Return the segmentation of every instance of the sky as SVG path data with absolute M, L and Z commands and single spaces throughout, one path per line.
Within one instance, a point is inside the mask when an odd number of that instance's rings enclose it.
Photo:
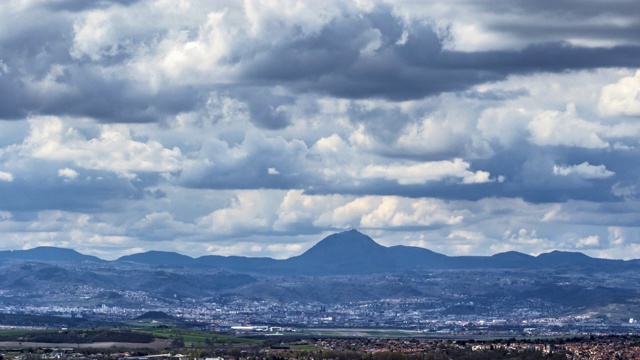
M 592 256 L 623 259 L 640 258 L 640 22 L 640 2 L 633 0 L 370 1 L 176 0 L 7 0 L 0 2 L 0 249 L 26 249 L 38 246 L 60 246 L 107 259 L 149 250 L 174 251 L 196 257 L 211 254 L 286 258 L 301 253 L 329 234 L 356 228 L 385 246 L 406 245 L 423 247 L 449 255 L 487 255 L 513 250 L 533 255 L 554 250 L 579 251 Z

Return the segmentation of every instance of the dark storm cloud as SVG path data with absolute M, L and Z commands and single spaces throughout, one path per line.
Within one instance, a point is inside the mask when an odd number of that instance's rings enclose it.
M 582 48 L 563 43 L 555 43 L 529 46 L 521 51 L 495 51 L 471 53 L 444 51 L 438 48 L 429 49 L 410 41 L 397 51 L 401 60 L 396 63 L 406 65 L 394 71 L 383 72 L 381 67 L 361 76 L 374 86 L 360 88 L 356 83 L 341 79 L 342 87 L 336 82 L 326 87 L 329 92 L 342 92 L 348 87 L 353 97 L 379 96 L 394 99 L 414 99 L 449 91 L 462 91 L 472 86 L 487 82 L 502 80 L 510 75 L 529 74 L 537 72 L 557 72 L 605 67 L 640 67 L 640 47 L 630 46 L 607 49 L 601 48 Z
M 486 14 L 491 14 L 495 17 L 485 22 L 483 26 L 489 30 L 510 35 L 528 42 L 552 42 L 561 39 L 574 39 L 625 42 L 637 44 L 640 33 L 640 21 L 636 15 L 640 9 L 640 4 L 634 0 L 616 0 L 608 1 L 590 0 L 586 1 L 576 0 L 567 0 L 550 2 L 531 0 L 519 0 L 517 1 L 495 1 L 489 2 L 471 1 L 465 2 L 471 13 Z
M 61 81 L 63 86 L 67 85 L 72 89 L 56 94 L 48 94 L 40 99 L 36 112 L 45 114 L 64 115 L 89 116 L 105 122 L 146 122 L 161 121 L 168 115 L 191 110 L 199 103 L 203 101 L 198 90 L 190 87 L 165 87 L 154 93 L 140 89 L 125 79 L 102 77 L 91 69 L 81 69 L 72 69 L 67 79 Z
M 292 123 L 287 107 L 295 103 L 295 95 L 282 95 L 273 90 L 278 86 L 288 88 L 291 94 L 301 92 L 322 93 L 339 97 L 359 99 L 375 97 L 396 100 L 418 99 L 446 92 L 464 91 L 475 85 L 502 80 L 511 75 L 611 67 L 640 67 L 640 47 L 631 45 L 606 48 L 586 48 L 562 42 L 548 42 L 529 45 L 519 50 L 463 52 L 445 49 L 443 41 L 448 35 L 438 34 L 430 24 L 419 22 L 405 24 L 389 7 L 380 6 L 360 15 L 342 13 L 312 34 L 299 34 L 267 44 L 249 43 L 227 58 L 227 63 L 238 65 L 243 71 L 236 83 L 226 85 L 232 95 L 246 104 L 253 123 L 260 128 L 274 130 L 283 128 Z M 165 117 L 200 108 L 206 100 L 203 95 L 217 86 L 205 84 L 188 85 L 169 83 L 152 92 L 148 86 L 118 74 L 119 68 L 136 54 L 124 51 L 95 60 L 72 58 L 69 52 L 73 45 L 73 25 L 68 19 L 54 17 L 44 22 L 19 25 L 19 31 L 2 41 L 2 59 L 11 70 L 0 77 L 0 118 L 20 118 L 33 114 L 87 116 L 106 122 L 145 122 L 162 121 Z M 600 199 L 611 199 L 611 192 L 591 190 L 610 188 L 614 179 L 594 181 L 554 176 L 547 171 L 559 157 L 535 156 L 540 151 L 533 147 L 519 152 L 508 149 L 485 161 L 477 160 L 474 167 L 507 177 L 504 184 L 463 185 L 452 182 L 419 186 L 402 186 L 382 181 L 368 181 L 358 189 L 350 189 L 348 185 L 323 184 L 313 179 L 313 174 L 300 169 L 304 162 L 298 158 L 284 159 L 279 147 L 263 149 L 233 164 L 216 164 L 203 179 L 184 180 L 190 186 L 221 188 L 298 188 L 357 193 L 388 194 L 395 192 L 409 196 L 467 197 L 500 196 L 523 196 L 532 201 L 547 201 L 594 196 Z M 392 143 L 411 119 L 397 109 L 368 108 L 355 105 L 350 107 L 348 115 L 351 122 L 366 124 L 367 133 L 385 143 Z M 495 90 L 482 93 L 476 91 L 465 94 L 469 98 L 498 101 L 526 96 L 528 92 Z M 47 10 L 89 11 L 84 2 L 69 1 L 49 4 Z M 599 4 L 589 4 L 575 13 L 578 18 L 596 17 Z M 573 22 L 562 29 L 548 29 L 548 33 L 580 32 L 581 24 Z M 535 10 L 536 2 L 519 2 L 516 6 L 540 13 L 545 9 Z M 392 156 L 414 158 L 415 154 L 400 154 L 391 151 Z M 91 6 L 104 7 L 114 2 L 96 2 Z M 568 12 L 570 8 L 563 2 L 558 11 Z M 577 160 L 561 162 L 571 165 L 583 162 Z M 268 174 L 270 167 L 279 173 Z M 500 22 L 487 26 L 499 28 Z M 513 32 L 522 31 L 515 25 Z
M 25 101 L 24 96 L 25 92 L 24 87 L 19 78 L 8 76 L 6 74 L 0 77 L 0 119 L 13 119 L 22 118 L 31 111 L 31 106 Z
M 274 130 L 284 128 L 290 124 L 291 120 L 285 108 L 290 105 L 295 101 L 295 97 L 274 94 L 274 92 L 267 88 L 254 87 L 252 88 L 242 89 L 230 93 L 236 98 L 247 104 L 251 118 L 251 122 L 260 128 L 269 129 Z
M 241 69 L 241 76 L 232 80 L 232 85 L 243 93 L 254 121 L 258 126 L 269 129 L 285 128 L 291 121 L 284 110 L 277 107 L 292 101 L 273 95 L 265 96 L 274 86 L 282 86 L 294 93 L 309 92 L 354 99 L 377 98 L 396 100 L 420 99 L 446 92 L 464 91 L 475 85 L 506 79 L 509 75 L 611 67 L 640 67 L 640 47 L 631 45 L 608 48 L 585 48 L 558 41 L 532 44 L 520 50 L 466 52 L 446 50 L 442 42 L 448 35 L 435 33 L 431 25 L 420 22 L 406 24 L 387 6 L 378 6 L 369 12 L 357 15 L 345 12 L 325 24 L 319 31 L 309 34 L 295 34 L 270 43 L 249 42 L 224 58 L 227 65 L 235 64 Z M 161 121 L 168 116 L 202 107 L 202 97 L 219 86 L 212 83 L 187 85 L 172 83 L 163 84 L 158 91 L 121 73 L 125 64 L 135 56 L 134 52 L 116 47 L 115 53 L 95 61 L 70 56 L 74 34 L 73 21 L 54 12 L 62 8 L 75 11 L 87 10 L 85 1 L 53 2 L 46 7 L 33 10 L 30 15 L 38 14 L 47 19 L 41 22 L 28 17 L 23 24 L 16 23 L 16 31 L 1 40 L 2 59 L 12 71 L 0 77 L 0 117 L 16 119 L 31 114 L 89 116 L 105 122 L 140 122 Z M 137 34 L 140 47 L 152 46 L 157 37 Z M 52 77 L 54 88 L 36 89 L 47 76 Z M 583 9 L 576 13 L 578 18 L 595 16 L 595 10 L 590 13 Z M 572 32 L 579 33 L 581 24 L 577 21 L 570 24 Z M 521 8 L 534 7 L 533 3 L 524 2 L 516 4 Z M 114 2 L 91 2 L 94 6 L 103 7 Z M 635 33 L 634 25 L 621 31 Z M 611 37 L 620 38 L 615 32 Z
M 554 14 L 557 16 L 566 18 L 568 23 L 575 19 L 582 19 L 596 17 L 603 15 L 611 17 L 613 15 L 628 17 L 633 18 L 639 6 L 636 0 L 609 0 L 605 1 L 597 0 L 567 0 L 548 2 L 533 0 L 519 0 L 515 1 L 505 0 L 491 2 L 491 4 L 474 1 L 466 1 L 466 4 L 482 10 L 499 14 L 518 13 L 525 12 L 529 15 L 535 15 L 540 14 L 545 15 Z
M 381 16 L 379 10 L 362 18 L 345 17 L 328 24 L 317 34 L 279 44 L 273 48 L 259 53 L 243 63 L 245 80 L 260 79 L 266 83 L 288 84 L 292 89 L 314 92 L 320 92 L 339 97 L 352 98 L 380 97 L 392 100 L 418 99 L 444 92 L 461 91 L 482 83 L 502 80 L 510 75 L 543 72 L 557 72 L 607 67 L 640 67 L 640 46 L 618 46 L 610 48 L 588 48 L 557 41 L 530 45 L 521 50 L 466 52 L 445 50 L 439 37 L 429 25 L 413 24 L 405 43 L 397 43 L 402 33 L 399 20 L 389 15 Z M 367 37 L 367 30 L 378 30 L 382 40 L 377 48 L 370 54 L 363 54 L 362 50 L 371 39 Z
M 41 52 L 35 55 L 36 59 L 23 61 L 15 58 L 15 53 L 5 54 L 4 61 L 10 71 L 0 77 L 0 118 L 9 119 L 20 119 L 32 114 L 89 116 L 105 122 L 144 122 L 161 121 L 166 115 L 191 110 L 203 101 L 198 90 L 189 86 L 164 87 L 155 92 L 151 92 L 143 86 L 117 75 L 105 75 L 99 66 L 83 62 L 74 64 L 67 54 L 58 54 L 49 49 L 41 48 Z M 47 58 L 46 62 L 38 58 Z
M 501 174 L 506 178 L 505 182 L 496 186 L 478 187 L 476 195 L 483 197 L 520 197 L 531 203 L 562 202 L 569 200 L 583 200 L 599 202 L 615 202 L 623 200 L 612 192 L 613 185 L 621 179 L 636 175 L 639 162 L 636 151 L 631 151 L 625 154 L 603 150 L 563 147 L 539 147 L 531 145 L 522 144 L 518 146 L 498 151 L 492 158 L 474 161 L 474 165 L 494 174 Z M 606 165 L 607 170 L 614 172 L 613 176 L 600 179 L 585 179 L 576 175 L 562 176 L 553 173 L 554 165 L 566 166 L 581 164 L 585 162 L 594 165 Z M 461 189 L 463 198 L 474 195 Z
M 406 124 L 410 119 L 409 115 L 401 112 L 397 107 L 387 109 L 379 107 L 373 108 L 357 104 L 353 104 L 349 108 L 348 112 L 350 120 L 355 124 L 366 124 L 367 133 L 385 143 L 393 142 L 397 138 L 399 133 L 403 130 Z
M 80 68 L 67 69 L 50 87 L 44 87 L 40 89 L 26 86 L 22 80 L 13 76 L 0 76 L 0 92 L 7 94 L 0 99 L 0 119 L 20 119 L 33 114 L 87 116 L 106 122 L 147 122 L 162 121 L 166 116 L 192 110 L 203 101 L 198 90 L 190 87 L 171 87 L 160 89 L 156 94 L 138 89 L 125 79 L 100 77 L 96 72 Z
M 123 5 L 128 6 L 139 2 L 142 0 L 94 0 L 90 1 L 80 0 L 51 0 L 43 4 L 43 7 L 51 10 L 58 11 L 62 10 L 64 11 L 77 12 L 95 9 L 105 8 L 116 5 Z
M 73 19 L 46 10 L 58 10 L 62 8 L 75 11 L 88 10 L 94 7 L 104 7 L 113 3 L 104 1 L 96 2 L 73 1 L 49 3 L 46 7 L 32 9 L 7 20 L 6 28 L 13 29 L 0 39 L 0 59 L 8 68 L 8 72 L 0 74 L 0 119 L 20 119 L 32 114 L 89 116 L 105 122 L 145 122 L 162 121 L 166 116 L 192 110 L 203 101 L 200 90 L 191 86 L 164 86 L 157 90 L 151 90 L 146 83 L 140 83 L 126 76 L 122 67 L 133 55 L 125 51 L 116 51 L 111 55 L 95 61 L 90 61 L 85 58 L 75 59 L 70 55 L 74 38 Z M 124 5 L 133 1 L 122 1 Z

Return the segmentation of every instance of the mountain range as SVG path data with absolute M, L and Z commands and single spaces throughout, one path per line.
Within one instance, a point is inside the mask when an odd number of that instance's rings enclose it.
M 266 275 L 339 275 L 405 272 L 416 270 L 443 269 L 523 269 L 576 267 L 606 269 L 640 269 L 640 260 L 613 260 L 593 258 L 578 252 L 555 251 L 534 256 L 513 251 L 496 254 L 492 256 L 447 256 L 424 248 L 407 246 L 396 246 L 386 247 L 377 243 L 370 237 L 356 230 L 351 230 L 328 236 L 301 255 L 282 260 L 249 257 L 208 255 L 195 258 L 172 252 L 152 251 L 125 256 L 113 261 L 120 264 L 145 264 L 149 266 L 216 269 L 247 273 L 256 273 Z M 74 250 L 52 247 L 40 247 L 28 250 L 0 251 L 0 261 L 14 261 L 19 260 L 74 263 L 85 262 L 106 262 L 96 257 L 82 254 Z

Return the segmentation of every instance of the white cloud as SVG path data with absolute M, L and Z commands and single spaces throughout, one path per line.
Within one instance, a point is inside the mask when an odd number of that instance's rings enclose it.
M 333 209 L 342 205 L 346 200 L 345 196 L 337 195 L 306 195 L 300 190 L 288 190 L 283 198 L 277 210 L 278 216 L 273 225 L 273 228 L 278 231 L 286 231 L 294 229 L 307 229 L 314 226 L 327 227 L 340 226 L 337 224 L 323 223 L 321 219 L 331 213 Z
M 435 199 L 413 199 L 395 196 L 368 196 L 356 198 L 342 195 L 305 195 L 299 190 L 258 192 L 253 190 L 234 191 L 233 201 L 227 206 L 217 210 L 197 220 L 198 226 L 214 236 L 242 236 L 257 232 L 278 232 L 303 231 L 307 229 L 338 229 L 357 228 L 366 229 L 439 226 L 452 226 L 462 223 L 469 214 L 465 209 L 450 209 L 450 205 L 443 201 Z
M 489 139 L 496 139 L 502 144 L 509 147 L 513 146 L 519 140 L 523 137 L 527 122 L 528 111 L 523 108 L 489 108 L 483 110 L 478 120 L 478 128 L 481 132 L 484 138 Z
M 610 226 L 612 227 L 608 227 L 608 240 L 611 246 L 619 246 L 624 244 L 625 242 L 625 232 L 623 228 L 615 226 Z
M 119 43 L 116 32 L 115 19 L 112 13 L 101 11 L 94 11 L 87 14 L 81 21 L 77 21 L 74 25 L 74 44 L 70 51 L 71 56 L 75 59 L 79 59 L 86 56 L 95 61 L 100 59 L 105 56 L 110 56 L 115 55 L 118 50 Z M 123 24 L 122 17 L 118 23 Z
M 125 174 L 136 171 L 153 172 L 169 172 L 179 170 L 182 166 L 182 155 L 179 148 L 167 149 L 159 142 L 152 140 L 144 142 L 135 140 L 132 136 L 132 125 L 95 125 L 88 123 L 92 131 L 98 132 L 97 137 L 87 138 L 80 131 L 59 118 L 55 117 L 30 118 L 31 132 L 25 140 L 22 149 L 23 154 L 42 159 L 73 162 L 77 166 L 89 169 L 100 170 L 108 170 Z
M 66 168 L 62 169 L 59 169 L 58 171 L 58 175 L 59 177 L 63 177 L 68 179 L 73 180 L 77 178 L 79 174 L 78 172 L 70 168 Z
M 584 238 L 580 238 L 575 245 L 576 248 L 590 248 L 599 247 L 600 245 L 600 239 L 598 235 L 591 235 Z
M 6 63 L 1 59 L 0 60 L 0 75 L 1 77 L 4 73 L 5 74 L 9 73 L 10 69 Z
M 451 122 L 429 117 L 418 123 L 412 123 L 407 126 L 398 138 L 396 146 L 408 151 L 419 153 L 444 153 L 449 152 L 452 148 L 459 147 L 463 139 L 471 134 L 466 131 L 463 121 L 459 121 L 454 124 Z
M 578 116 L 574 104 L 568 104 L 565 112 L 553 111 L 544 111 L 538 115 L 530 122 L 528 127 L 531 134 L 531 141 L 537 145 L 556 145 L 589 148 L 605 148 L 609 146 L 609 143 L 603 140 L 600 134 L 606 130 L 600 123 L 587 121 Z
M 634 76 L 624 77 L 617 82 L 603 87 L 600 96 L 598 104 L 598 109 L 603 116 L 636 116 L 640 115 L 640 70 L 637 70 Z
M 461 223 L 464 219 L 465 211 L 460 211 L 452 212 L 447 209 L 447 205 L 437 200 L 431 199 L 424 199 L 410 200 L 405 198 L 395 197 L 383 197 L 378 199 L 378 205 L 368 213 L 362 215 L 359 226 L 366 228 L 393 227 L 402 227 L 442 225 L 453 225 Z
M 0 181 L 9 182 L 13 182 L 14 180 L 14 178 L 12 174 L 8 172 L 0 171 Z
M 369 165 L 364 168 L 362 173 L 362 177 L 371 179 L 380 178 L 397 181 L 400 185 L 406 185 L 423 184 L 432 181 L 438 181 L 450 178 L 455 178 L 462 179 L 462 183 L 468 184 L 473 183 L 484 183 L 492 181 L 488 172 L 482 171 L 473 172 L 469 170 L 470 164 L 458 158 L 451 161 L 442 161 L 426 162 L 410 165 L 399 164 L 385 165 Z
M 266 191 L 249 190 L 245 191 L 238 191 L 228 207 L 216 210 L 210 214 L 201 218 L 197 222 L 200 227 L 210 233 L 221 236 L 224 235 L 233 235 L 252 232 L 264 232 L 269 231 L 277 216 L 273 209 L 279 206 L 281 199 L 281 192 L 277 191 Z
M 344 199 L 342 203 L 322 213 L 314 224 L 318 226 L 345 228 L 366 228 L 423 227 L 438 225 L 453 225 L 461 223 L 468 214 L 465 210 L 451 210 L 445 202 L 434 199 L 411 199 L 393 196 L 367 196 L 354 199 Z
M 563 166 L 554 165 L 553 172 L 555 175 L 566 176 L 574 175 L 584 179 L 602 179 L 609 178 L 615 175 L 615 173 L 611 171 L 606 169 L 605 165 L 592 165 L 587 162 L 582 163 L 577 165 Z

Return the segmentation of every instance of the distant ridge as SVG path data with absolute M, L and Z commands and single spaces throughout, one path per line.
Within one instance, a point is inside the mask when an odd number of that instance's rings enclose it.
M 173 252 L 157 251 L 149 251 L 147 252 L 134 254 L 121 257 L 116 261 L 141 263 L 145 264 L 154 265 L 179 266 L 186 266 L 193 265 L 194 258 Z
M 99 262 L 105 261 L 97 257 L 82 254 L 72 249 L 53 247 L 48 247 L 44 246 L 42 247 L 38 247 L 26 250 L 12 250 L 0 251 L 0 259 L 5 259 L 28 260 L 50 262 L 82 262 L 84 261 Z
M 541 254 L 536 257 L 514 251 L 500 253 L 490 256 L 449 256 L 437 253 L 427 249 L 409 246 L 396 246 L 386 247 L 377 243 L 370 237 L 356 230 L 349 230 L 326 237 L 302 254 L 283 260 L 237 256 L 228 256 L 208 255 L 195 258 L 173 252 L 153 251 L 124 256 L 114 261 L 120 263 L 133 263 L 167 267 L 186 267 L 209 268 L 245 273 L 252 273 L 268 275 L 332 275 L 365 274 L 436 269 L 525 269 L 548 268 L 583 267 L 640 269 L 640 260 L 623 261 L 592 258 L 582 253 L 559 251 Z M 28 250 L 0 251 L 0 260 L 7 259 L 52 262 L 69 262 L 104 261 L 96 257 L 80 254 L 74 250 L 51 247 L 40 247 Z
M 536 257 L 514 251 L 495 254 L 491 256 L 446 256 L 421 247 L 403 246 L 386 247 L 377 243 L 370 237 L 356 230 L 333 234 L 321 240 L 303 254 L 283 260 L 277 260 L 269 258 L 254 258 L 238 256 L 221 256 L 211 255 L 194 258 L 174 253 L 150 252 L 122 257 L 116 261 L 140 262 L 157 265 L 218 268 L 241 272 L 281 275 L 291 274 L 300 275 L 337 275 L 381 273 L 431 269 L 474 269 L 493 268 L 500 269 L 557 268 L 581 266 L 614 267 L 623 266 L 640 268 L 640 261 L 630 261 L 597 259 L 578 252 L 553 251 Z

